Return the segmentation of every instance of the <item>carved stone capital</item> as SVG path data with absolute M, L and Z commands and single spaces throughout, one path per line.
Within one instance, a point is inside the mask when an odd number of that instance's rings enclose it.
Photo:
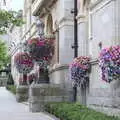
M 75 18 L 78 20 L 78 24 L 81 23 L 86 22 L 86 15 L 84 14 L 77 14 L 79 15 Z

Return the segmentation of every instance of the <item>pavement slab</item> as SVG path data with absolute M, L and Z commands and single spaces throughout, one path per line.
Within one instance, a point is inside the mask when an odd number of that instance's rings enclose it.
M 33 113 L 29 112 L 29 110 L 28 105 L 23 104 L 21 103 L 17 103 L 16 100 L 15 96 L 11 93 L 8 91 L 7 91 L 5 87 L 0 87 L 0 120 L 58 120 L 54 118 L 47 114 L 42 112 L 38 113 Z

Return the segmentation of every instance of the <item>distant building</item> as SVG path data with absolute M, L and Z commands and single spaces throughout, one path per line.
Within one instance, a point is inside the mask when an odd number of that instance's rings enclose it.
M 0 9 L 11 10 L 11 6 L 12 0 L 1 0 L 0 3 Z
M 8 50 L 9 48 L 9 53 L 11 57 L 11 73 L 14 80 L 14 82 L 17 86 L 19 83 L 19 79 L 21 75 L 21 73 L 20 75 L 16 68 L 14 62 L 14 57 L 16 54 L 16 53 L 24 51 L 23 50 L 23 49 L 21 45 L 22 40 L 21 42 L 21 40 L 22 36 L 21 38 L 22 34 L 22 27 L 18 27 L 13 25 L 9 30 L 8 34 L 9 38 L 9 46 Z M 19 17 L 23 18 L 22 17 L 22 13 L 21 11 Z

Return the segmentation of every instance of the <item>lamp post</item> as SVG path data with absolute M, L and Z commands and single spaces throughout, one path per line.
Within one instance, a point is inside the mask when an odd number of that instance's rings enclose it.
M 39 38 L 41 39 L 39 40 L 44 40 L 44 25 L 43 21 L 38 18 L 40 17 L 37 17 L 36 22 L 36 26 Z M 44 70 L 44 68 L 41 68 L 39 65 L 39 79 L 38 83 L 48 83 L 49 82 L 49 78 L 48 80 L 46 76 L 47 75 L 47 71 Z
M 39 37 L 42 38 L 44 37 L 44 25 L 43 21 L 38 18 L 37 18 L 36 22 L 36 26 L 38 34 Z

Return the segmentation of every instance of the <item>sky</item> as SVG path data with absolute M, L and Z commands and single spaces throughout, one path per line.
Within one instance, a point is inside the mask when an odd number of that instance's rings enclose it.
M 17 11 L 24 8 L 23 7 L 24 0 L 12 0 L 11 6 L 12 8 L 12 10 Z

